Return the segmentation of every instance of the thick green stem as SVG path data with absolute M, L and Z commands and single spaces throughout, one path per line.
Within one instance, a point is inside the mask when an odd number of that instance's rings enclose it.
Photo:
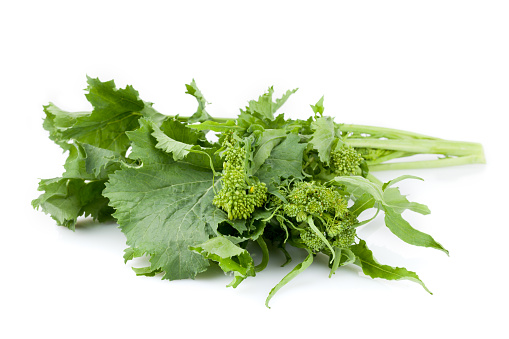
M 478 143 L 443 140 L 416 140 L 408 139 L 390 140 L 382 139 L 360 138 L 351 138 L 344 141 L 349 145 L 358 148 L 368 148 L 385 149 L 420 154 L 438 154 L 458 156 L 476 155 L 480 158 L 484 158 L 482 145 Z
M 411 138 L 424 139 L 441 140 L 437 138 L 417 133 L 396 129 L 380 127 L 363 125 L 349 124 L 338 124 L 340 131 L 345 132 L 351 132 L 357 134 L 368 134 L 372 136 L 401 139 L 399 138 Z
M 398 162 L 379 164 L 370 165 L 369 167 L 370 171 L 397 170 L 406 169 L 413 169 L 436 168 L 454 166 L 470 164 L 481 164 L 485 163 L 485 159 L 483 155 L 472 155 L 468 156 L 465 156 L 449 158 L 444 158 L 432 160 Z
M 367 177 L 367 179 L 376 184 L 380 186 L 384 185 L 383 184 L 383 182 L 382 182 L 377 178 L 370 173 L 369 173 Z
M 379 164 L 387 161 L 395 159 L 402 158 L 414 155 L 414 153 L 403 152 L 399 151 L 395 151 L 387 155 L 376 158 L 375 160 L 371 160 L 367 161 L 368 167 L 370 168 L 371 166 L 375 164 Z

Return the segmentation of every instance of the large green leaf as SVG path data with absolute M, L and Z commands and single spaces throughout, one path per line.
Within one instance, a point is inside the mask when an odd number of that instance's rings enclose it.
M 189 250 L 188 247 L 205 242 L 216 231 L 218 222 L 227 220 L 226 214 L 212 204 L 214 194 L 214 183 L 211 172 L 200 171 L 187 164 L 177 162 L 170 164 L 145 164 L 139 168 L 126 168 L 111 175 L 104 193 L 116 211 L 114 215 L 127 239 L 127 244 L 138 251 L 149 254 L 152 271 L 159 270 L 164 271 L 164 279 L 172 279 L 192 278 L 207 268 L 208 262 L 202 256 Z
M 111 176 L 104 194 L 111 200 L 111 204 L 116 210 L 115 215 L 132 251 L 149 255 L 151 266 L 137 271 L 138 275 L 164 271 L 164 279 L 193 278 L 196 274 L 207 269 L 208 261 L 198 254 L 191 251 L 187 247 L 205 242 L 211 235 L 215 235 L 219 223 L 228 222 L 226 213 L 212 204 L 215 191 L 219 190 L 220 181 L 214 178 L 210 168 L 204 168 L 192 163 L 187 162 L 190 155 L 183 161 L 175 161 L 171 154 L 157 148 L 157 141 L 153 134 L 153 125 L 149 120 L 140 119 L 140 129 L 127 133 L 132 142 L 131 158 L 140 160 L 144 164 L 140 167 L 126 167 Z M 187 141 L 186 136 L 196 141 L 195 131 L 183 133 L 173 131 L 172 137 Z M 162 128 L 167 128 L 164 121 Z
M 415 272 L 408 271 L 407 269 L 398 267 L 392 267 L 387 265 L 383 265 L 377 262 L 372 253 L 368 248 L 364 240 L 360 240 L 359 244 L 353 245 L 349 248 L 356 256 L 355 264 L 362 268 L 363 273 L 373 278 L 382 278 L 388 280 L 400 280 L 404 279 L 413 281 L 419 284 L 429 293 L 431 293 Z
M 102 82 L 99 80 L 88 77 L 88 93 L 85 95 L 94 108 L 91 114 L 77 117 L 74 124 L 61 132 L 64 139 L 73 139 L 77 141 L 124 154 L 127 150 L 129 146 L 129 140 L 125 133 L 139 127 L 138 119 L 143 116 L 156 114 L 155 110 L 151 109 L 146 109 L 146 104 L 139 98 L 138 93 L 132 86 L 128 86 L 124 89 L 117 89 L 113 81 Z

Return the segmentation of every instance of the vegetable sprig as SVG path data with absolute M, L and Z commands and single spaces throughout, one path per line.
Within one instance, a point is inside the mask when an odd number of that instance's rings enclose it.
M 447 253 L 446 249 L 429 235 L 415 229 L 401 216 L 406 209 L 426 215 L 431 212 L 425 205 L 409 201 L 394 185 L 403 179 L 421 179 L 407 174 L 384 184 L 370 172 L 391 169 L 427 168 L 484 162 L 483 147 L 478 143 L 451 141 L 400 130 L 378 127 L 336 123 L 332 117 L 324 115 L 323 97 L 311 108 L 313 113 L 307 120 L 291 119 L 275 114 L 296 90 L 288 91 L 279 99 L 273 99 L 273 88 L 248 104 L 235 119 L 213 118 L 206 110 L 207 102 L 194 81 L 186 86 L 187 92 L 198 100 L 198 109 L 191 117 L 167 116 L 156 111 L 149 102 L 142 101 L 132 86 L 117 90 L 113 81 L 104 82 L 88 77 L 87 99 L 93 106 L 92 112 L 66 112 L 51 103 L 43 107 L 46 115 L 43 126 L 49 133 L 49 137 L 68 154 L 61 177 L 40 180 L 39 189 L 44 192 L 31 203 L 51 216 L 57 223 L 73 230 L 79 217 L 89 216 L 101 222 L 115 218 L 127 239 L 126 261 L 143 256 L 150 257 L 150 267 L 134 268 L 137 275 L 153 276 L 161 273 L 163 280 L 193 278 L 215 261 L 225 272 L 233 272 L 234 279 L 229 286 L 236 287 L 245 279 L 266 268 L 269 257 L 268 243 L 285 254 L 287 264 L 292 260 L 286 246 L 299 248 L 309 254 L 269 292 L 266 305 L 280 288 L 311 264 L 315 255 L 329 256 L 330 277 L 339 267 L 351 264 L 358 265 L 367 276 L 392 280 L 408 279 L 418 283 L 429 292 L 417 274 L 402 268 L 380 264 L 356 231 L 383 211 L 386 225 L 392 233 L 409 244 L 434 248 Z M 389 161 L 418 154 L 436 154 L 437 159 L 421 161 Z M 251 243 L 259 246 L 263 254 L 261 263 L 254 265 Z M 371 208 L 375 216 L 361 221 L 361 214 Z M 207 138 L 208 133 L 216 133 L 217 142 Z

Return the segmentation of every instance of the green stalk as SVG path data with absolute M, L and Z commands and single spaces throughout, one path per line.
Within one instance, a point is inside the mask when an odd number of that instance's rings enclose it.
M 267 266 L 269 258 L 269 253 L 268 248 L 264 240 L 261 236 L 257 238 L 257 242 L 261 249 L 263 254 L 262 261 L 256 266 L 255 267 L 255 272 L 259 272 L 265 269 Z
M 364 138 L 350 138 L 345 140 L 346 143 L 351 146 L 357 148 L 368 148 L 385 149 L 420 154 L 438 154 L 460 156 L 477 155 L 479 159 L 484 159 L 482 144 L 477 143 L 457 141 L 441 140 L 426 140 L 401 139 L 395 140 L 378 139 Z
M 225 118 L 221 117 L 217 118 L 215 117 L 210 120 L 217 122 L 226 122 L 232 120 L 232 121 L 236 119 L 237 118 Z M 177 118 L 175 119 L 181 122 L 186 122 L 188 121 L 190 117 L 177 115 L 178 116 L 167 116 L 171 118 Z
M 343 132 L 350 132 L 358 134 L 368 134 L 372 136 L 401 139 L 399 138 L 413 138 L 422 139 L 441 140 L 437 138 L 417 133 L 396 129 L 372 126 L 351 124 L 338 124 L 339 130 Z
M 414 155 L 414 153 L 403 152 L 399 151 L 395 151 L 387 155 L 379 157 L 374 160 L 371 160 L 367 161 L 368 166 L 370 169 L 372 165 L 377 164 L 383 163 L 387 161 L 395 159 L 402 158 Z
M 369 165 L 370 171 L 397 170 L 406 169 L 413 169 L 436 168 L 454 166 L 470 164 L 480 164 L 485 163 L 485 159 L 483 153 L 478 155 L 472 155 L 449 158 L 444 158 L 432 160 L 414 161 L 398 162 L 388 163 Z

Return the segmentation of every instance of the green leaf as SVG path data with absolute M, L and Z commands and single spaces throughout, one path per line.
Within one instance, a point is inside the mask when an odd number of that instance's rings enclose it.
M 386 188 L 383 194 L 383 198 L 386 205 L 391 207 L 394 211 L 401 214 L 404 210 L 408 209 L 421 214 L 425 215 L 430 214 L 430 210 L 426 205 L 414 202 L 409 202 L 406 197 L 400 193 L 399 188 L 395 187 L 389 187 L 391 188 Z
M 132 150 L 129 156 L 130 159 L 139 160 L 144 163 L 151 164 L 169 164 L 174 162 L 172 155 L 171 155 L 160 149 L 156 148 L 157 140 L 152 135 L 153 131 L 152 126 L 153 122 L 143 118 L 139 120 L 140 127 L 134 131 L 125 132 L 132 143 Z
M 278 182 L 280 178 L 290 178 L 290 177 L 302 179 L 304 177 L 302 173 L 302 159 L 304 150 L 308 145 L 305 143 L 300 143 L 300 137 L 294 134 L 288 134 L 286 138 L 278 145 L 273 148 L 269 157 L 265 161 L 258 171 L 254 174 L 262 181 L 269 185 L 273 182 Z
M 153 130 L 152 135 L 157 141 L 155 147 L 173 155 L 173 159 L 176 161 L 181 160 L 187 156 L 187 155 L 195 146 L 189 144 L 174 140 L 163 132 L 162 132 L 160 128 L 154 125 L 153 126 Z
M 241 111 L 237 118 L 237 122 L 238 128 L 242 128 L 244 130 L 252 130 L 254 126 L 258 126 L 254 130 L 262 130 L 265 128 L 269 128 L 268 125 L 268 121 L 264 121 L 262 117 L 259 117 L 252 114 L 249 110 L 245 111 Z
M 104 180 L 108 178 L 108 175 L 112 173 L 116 170 L 120 169 L 121 163 L 124 159 L 119 153 L 112 151 L 96 147 L 91 145 L 75 142 L 74 144 L 70 144 L 69 154 L 64 167 L 66 170 L 62 177 L 71 178 L 76 178 L 88 180 Z
M 332 254 L 331 262 L 333 262 L 335 258 L 335 252 L 328 240 L 327 240 L 322 232 L 315 226 L 312 215 L 309 215 L 307 219 L 307 221 L 308 225 L 317 237 L 328 247 Z
M 251 170 L 250 168 L 251 173 L 256 173 L 261 166 L 265 163 L 266 159 L 270 156 L 271 152 L 286 136 L 286 131 L 279 129 L 269 129 L 264 131 L 263 131 L 259 140 L 257 140 L 252 161 Z
M 333 145 L 336 139 L 335 134 L 335 126 L 332 118 L 327 116 L 328 117 L 321 117 L 312 122 L 311 127 L 313 131 L 312 138 L 310 142 L 314 149 L 318 151 L 318 155 L 320 159 L 324 164 L 328 165 L 330 160 L 330 154 Z
M 134 267 L 132 268 L 134 272 L 135 272 L 137 276 L 154 276 L 159 273 L 161 273 L 161 270 L 159 269 L 152 269 L 149 265 L 148 267 L 136 268 Z
M 126 262 L 135 259 L 133 258 L 137 258 L 141 257 L 145 255 L 145 252 L 143 252 L 135 248 L 129 247 L 124 250 L 124 254 L 123 259 L 124 257 L 124 263 L 128 263 Z
M 214 189 L 218 190 L 218 183 L 213 181 L 212 173 L 198 170 L 187 164 L 177 162 L 169 164 L 145 164 L 139 168 L 125 168 L 111 175 L 104 194 L 116 210 L 114 215 L 127 239 L 127 245 L 150 255 L 151 270 L 165 271 L 163 279 L 174 279 L 193 278 L 198 273 L 206 270 L 208 263 L 202 256 L 189 250 L 188 247 L 205 242 L 215 231 L 219 222 L 228 220 L 226 213 L 213 205 Z
M 251 100 L 248 107 L 246 107 L 246 111 L 261 118 L 266 119 L 270 121 L 274 120 L 274 114 L 287 100 L 291 94 L 296 93 L 297 89 L 292 90 L 288 90 L 281 98 L 273 102 L 272 96 L 274 91 L 273 87 L 270 87 L 266 93 L 260 96 L 257 101 Z
M 193 129 L 200 130 L 210 130 L 216 132 L 224 132 L 232 130 L 244 131 L 245 129 L 244 127 L 238 126 L 236 125 L 234 120 L 228 120 L 224 122 L 218 122 L 209 120 L 201 123 L 197 124 L 188 125 L 188 127 Z
M 349 193 L 357 197 L 361 197 L 365 193 L 370 195 L 378 202 L 383 202 L 383 192 L 380 186 L 374 183 L 363 177 L 359 176 L 340 176 L 333 179 L 337 183 L 345 185 Z
M 413 228 L 400 214 L 390 207 L 384 206 L 385 216 L 385 225 L 389 228 L 391 232 L 407 243 L 418 246 L 429 247 L 437 249 L 442 251 L 448 255 L 449 253 L 442 245 L 437 242 L 429 235 Z
M 100 221 L 105 221 L 110 219 L 113 211 L 108 205 L 108 200 L 102 196 L 102 192 L 105 186 L 105 181 L 94 181 L 86 182 L 82 179 L 62 178 L 55 178 L 51 179 L 44 179 L 40 181 L 38 190 L 45 192 L 32 201 L 32 206 L 36 209 L 41 208 L 45 214 L 49 214 L 60 225 L 68 228 L 74 231 L 78 217 L 83 216 L 90 216 Z
M 355 264 L 362 268 L 363 273 L 373 278 L 382 278 L 388 280 L 401 280 L 403 279 L 415 282 L 421 285 L 428 293 L 432 294 L 418 276 L 415 272 L 411 272 L 404 268 L 394 267 L 383 265 L 377 262 L 372 253 L 368 248 L 364 240 L 360 240 L 359 244 L 353 245 L 350 247 L 351 251 L 355 254 L 356 258 Z
M 164 121 L 160 127 L 148 120 L 144 119 L 140 119 L 140 129 L 126 133 L 132 142 L 132 151 L 128 158 L 135 160 L 140 160 L 145 164 L 169 164 L 176 160 L 196 167 L 202 170 L 209 171 L 213 168 L 219 171 L 222 167 L 222 160 L 217 153 L 218 147 L 207 148 L 192 144 L 200 142 L 201 133 L 190 129 L 180 122 L 170 119 Z
M 313 255 L 308 249 L 308 255 L 303 262 L 297 265 L 271 290 L 267 298 L 265 303 L 266 307 L 270 308 L 269 306 L 269 302 L 278 291 L 289 282 L 308 267 L 310 266 L 313 261 Z
M 124 132 L 139 128 L 138 119 L 143 116 L 143 112 L 148 112 L 145 108 L 145 103 L 138 98 L 138 93 L 132 86 L 128 86 L 124 89 L 117 89 L 113 81 L 104 82 L 88 77 L 88 91 L 87 98 L 94 108 L 91 114 L 79 116 L 75 119 L 75 123 L 61 132 L 62 137 L 67 140 L 72 139 L 88 144 L 120 153 L 124 155 L 129 146 L 129 140 Z
M 193 79 L 191 83 L 186 85 L 186 90 L 187 88 L 186 94 L 189 94 L 196 98 L 198 105 L 197 111 L 188 119 L 189 123 L 201 122 L 213 119 L 208 113 L 205 108 L 207 104 L 207 102 L 200 90 L 198 88 L 194 79 Z
M 217 262 L 221 268 L 225 273 L 230 272 L 234 272 L 234 280 L 227 286 L 236 288 L 241 282 L 249 276 L 255 276 L 255 269 L 253 261 L 248 251 L 239 247 L 226 238 L 221 236 L 216 236 L 201 244 L 194 246 L 189 246 L 190 250 L 197 252 L 207 259 Z
M 91 114 L 91 112 L 70 112 L 64 111 L 59 108 L 52 103 L 50 103 L 43 107 L 46 117 L 43 123 L 43 128 L 50 133 L 49 138 L 64 149 L 64 150 L 68 150 L 70 148 L 69 143 L 69 138 L 63 137 L 63 132 L 74 125 L 79 117 L 87 116 Z
M 319 113 L 320 116 L 323 116 L 324 110 L 323 102 L 324 100 L 324 96 L 322 96 L 320 100 L 314 105 L 310 105 L 316 117 Z
M 416 176 L 410 175 L 402 175 L 388 182 L 383 184 L 382 189 L 385 190 L 386 188 L 391 186 L 400 181 L 408 179 L 415 179 L 423 181 L 424 179 L 421 178 Z
M 353 216 L 358 217 L 362 212 L 366 210 L 374 207 L 375 201 L 371 194 L 367 193 L 363 193 L 361 196 L 356 199 L 354 203 L 349 209 L 350 212 Z
M 330 279 L 334 273 L 335 274 L 336 271 L 339 267 L 354 263 L 356 258 L 354 253 L 349 249 L 345 248 L 343 249 L 339 248 L 335 248 L 334 251 L 334 256 L 331 255 L 332 262 L 331 269 L 329 276 Z

